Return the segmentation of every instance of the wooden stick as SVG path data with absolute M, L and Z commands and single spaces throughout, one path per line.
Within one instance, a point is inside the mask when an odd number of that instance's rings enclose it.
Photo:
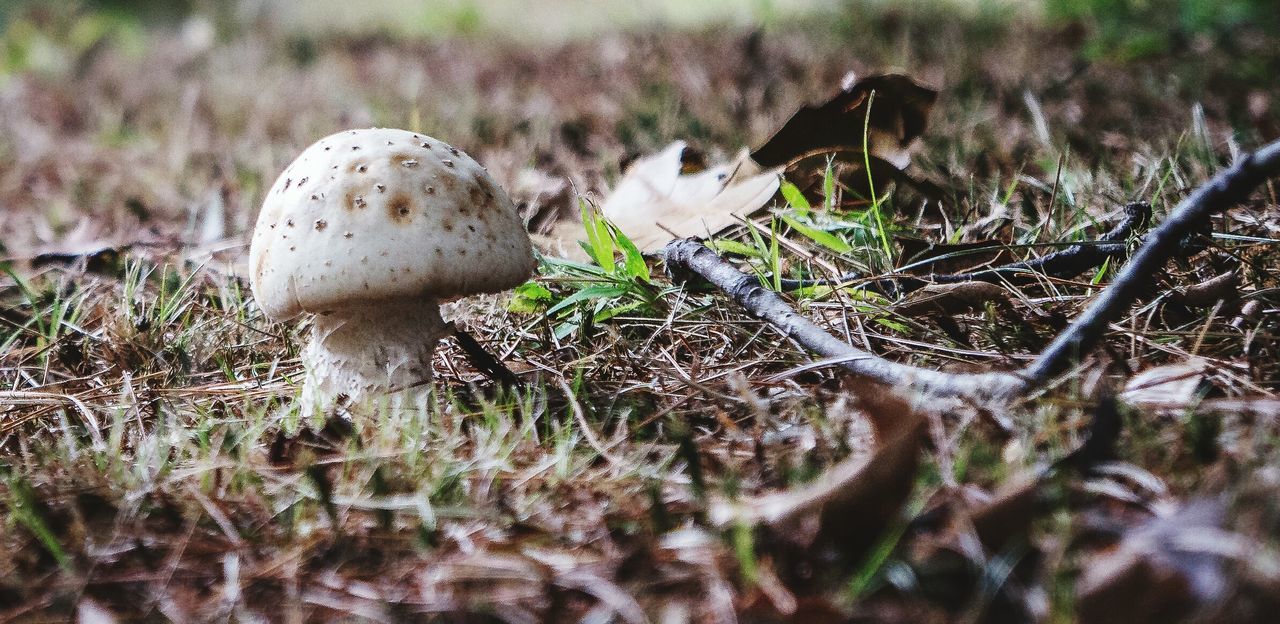
M 832 336 L 793 309 L 776 293 L 761 286 L 757 277 L 742 273 L 697 239 L 681 239 L 670 242 L 665 249 L 665 261 L 674 281 L 685 281 L 694 273 L 723 291 L 736 301 L 750 314 L 771 324 L 795 342 L 864 378 L 897 387 L 911 387 L 931 395 L 962 399 L 984 405 L 995 399 L 1019 393 L 1026 384 L 1019 376 L 1007 373 L 953 374 L 897 363 L 856 348 Z
M 1178 204 L 1164 221 L 1149 233 L 1142 245 L 1113 281 L 1073 323 L 1067 330 L 1058 336 L 1026 370 L 1025 374 L 1032 387 L 1040 386 L 1070 366 L 1100 341 L 1108 324 L 1125 312 L 1154 276 L 1176 252 L 1184 239 L 1199 227 L 1213 214 L 1245 200 L 1250 192 L 1268 178 L 1280 173 L 1280 141 L 1275 141 L 1252 153 L 1246 155 L 1230 168 L 1220 173 Z
M 1108 324 L 1129 307 L 1157 270 L 1178 251 L 1184 239 L 1198 228 L 1212 214 L 1244 200 L 1255 187 L 1280 171 L 1280 140 L 1250 154 L 1184 199 L 1161 225 L 1154 229 L 1118 276 L 1082 315 L 1022 373 L 993 372 L 973 374 L 946 373 L 893 362 L 850 345 L 832 336 L 790 307 L 778 294 L 761 286 L 757 277 L 743 273 L 695 238 L 671 241 L 664 250 L 666 266 L 674 281 L 684 282 L 695 274 L 732 297 L 750 314 L 769 323 L 802 346 L 867 379 L 894 386 L 907 386 L 931 396 L 958 398 L 986 405 L 1008 400 L 1045 385 L 1052 376 L 1065 369 L 1100 341 Z

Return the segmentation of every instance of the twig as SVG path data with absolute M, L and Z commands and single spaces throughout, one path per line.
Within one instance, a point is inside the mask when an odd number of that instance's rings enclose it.
M 517 376 L 481 345 L 468 333 L 451 322 L 450 327 L 453 337 L 468 359 L 471 364 L 492 381 L 508 388 L 517 386 L 520 382 Z
M 1178 249 L 1184 239 L 1204 223 L 1210 215 L 1245 200 L 1250 192 L 1268 178 L 1280 172 L 1280 141 L 1275 141 L 1252 153 L 1246 155 L 1230 168 L 1220 173 L 1178 204 L 1164 221 L 1149 233 L 1145 241 L 1113 281 L 1075 322 L 1051 343 L 1025 372 L 1032 387 L 1042 385 L 1053 376 L 1069 367 L 1079 356 L 1092 348 L 1102 337 L 1107 325 L 1129 307 L 1147 285 L 1152 277 Z
M 697 239 L 679 239 L 668 244 L 664 253 L 668 271 L 676 281 L 685 281 L 692 272 L 724 291 L 752 315 L 771 324 L 797 343 L 862 377 L 892 386 L 909 386 L 929 395 L 962 399 L 985 405 L 993 399 L 1015 395 L 1025 387 L 1025 381 L 1017 375 L 1006 373 L 959 374 L 947 373 L 897 363 L 856 348 L 832 336 L 794 310 L 776 293 L 761 286 L 757 277 L 742 273 Z
M 963 399 L 983 404 L 1007 400 L 1043 385 L 1054 375 L 1068 367 L 1082 353 L 1092 348 L 1101 338 L 1107 324 L 1131 304 L 1155 272 L 1179 250 L 1187 236 L 1195 232 L 1211 214 L 1246 199 L 1248 193 L 1267 178 L 1280 171 L 1280 140 L 1246 156 L 1181 202 L 1161 225 L 1154 229 L 1114 281 L 1083 314 L 1042 353 L 1031 366 L 1019 373 L 952 374 L 896 363 L 854 347 L 830 335 L 791 308 L 773 291 L 763 288 L 756 277 L 742 273 L 695 238 L 671 241 L 664 251 L 668 271 L 678 283 L 694 273 L 725 292 L 753 315 L 773 325 L 799 344 L 862 377 L 894 386 L 908 385 L 928 395 Z M 1081 247 L 1044 257 L 1040 262 L 1040 270 L 1068 271 L 1076 269 L 1091 255 Z M 1127 220 L 1106 236 L 1120 240 L 1139 226 L 1144 206 L 1131 203 Z M 1105 248 L 1094 253 L 1115 253 Z

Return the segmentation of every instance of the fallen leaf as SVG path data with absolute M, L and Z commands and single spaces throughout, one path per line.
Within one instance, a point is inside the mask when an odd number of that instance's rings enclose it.
M 738 222 L 742 218 L 764 206 L 779 189 L 778 170 L 760 170 L 743 152 L 732 162 L 685 175 L 682 156 L 688 146 L 682 141 L 675 141 L 657 154 L 635 159 L 601 206 L 601 213 L 643 252 L 656 252 L 672 239 L 712 235 Z M 559 221 L 547 235 L 533 238 L 544 251 L 572 258 L 585 258 L 577 242 L 585 237 L 582 224 L 575 221 Z
M 1224 598 L 1230 588 L 1227 561 L 1220 553 L 1229 548 L 1216 548 L 1211 542 L 1217 537 L 1234 543 L 1233 535 L 1221 529 L 1226 513 L 1225 507 L 1219 500 L 1198 500 L 1183 506 L 1168 516 L 1155 518 L 1130 532 L 1114 547 L 1089 559 L 1077 585 L 1078 613 L 1081 622 L 1096 623 L 1123 622 L 1127 623 L 1166 622 L 1184 619 Z
M 1239 290 L 1241 283 L 1241 276 L 1239 271 L 1231 270 L 1204 281 L 1174 291 L 1174 299 L 1184 305 L 1191 307 L 1207 307 L 1212 306 L 1220 300 L 1233 301 L 1239 298 Z
M 993 494 L 972 484 L 941 490 L 912 521 L 905 537 L 910 547 L 904 549 L 925 592 L 935 596 L 938 605 L 954 611 L 966 606 L 963 600 L 947 601 L 954 588 L 970 586 L 981 580 L 974 574 L 1015 549 L 1026 549 L 1022 563 L 1036 560 L 1035 542 L 1031 539 L 1034 522 L 1061 506 L 1060 486 L 1076 474 L 1094 472 L 1101 461 L 1111 457 L 1121 422 L 1114 400 L 1104 398 L 1094 412 L 1082 445 L 1055 464 L 1014 472 Z M 1037 600 L 1025 590 L 1034 585 L 1035 566 L 1018 563 L 1002 584 L 990 608 L 1002 610 L 1004 620 L 989 610 L 981 621 L 1036 621 Z
M 815 154 L 840 151 L 861 153 L 865 141 L 868 153 L 902 170 L 910 163 L 910 147 L 926 130 L 928 116 L 937 97 L 937 91 L 919 84 L 907 76 L 894 74 L 872 76 L 851 82 L 832 98 L 822 104 L 803 106 L 763 145 L 751 154 L 752 160 L 764 167 L 786 166 Z
M 855 456 L 835 464 L 811 483 L 791 491 L 763 495 L 748 500 L 714 505 L 708 514 L 711 521 L 720 528 L 749 527 L 759 532 L 758 549 L 778 561 L 779 575 L 791 590 L 813 591 L 802 569 L 809 569 L 815 561 L 830 561 L 832 556 L 846 564 L 856 563 L 894 522 L 912 489 L 923 446 L 927 435 L 926 418 L 893 389 L 868 382 L 850 380 L 847 387 L 860 410 L 867 415 L 876 433 L 877 445 L 872 454 Z

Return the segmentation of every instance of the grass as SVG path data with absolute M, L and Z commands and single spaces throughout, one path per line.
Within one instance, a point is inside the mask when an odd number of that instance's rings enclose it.
M 708 531 L 704 503 L 798 486 L 843 458 L 871 453 L 872 435 L 828 368 L 773 378 L 811 362 L 805 353 L 716 293 L 674 284 L 589 207 L 617 176 L 621 158 L 685 138 L 717 157 L 761 140 L 803 101 L 825 98 L 845 72 L 898 68 L 940 86 L 943 93 L 914 169 L 957 196 L 944 206 L 877 182 L 869 205 L 849 205 L 833 173 L 815 202 L 784 186 L 784 201 L 714 244 L 770 285 L 789 277 L 881 272 L 905 262 L 892 240 L 903 235 L 952 244 L 996 239 L 1027 255 L 1102 232 L 1130 198 L 1149 199 L 1161 214 L 1246 147 L 1276 135 L 1275 82 L 1205 80 L 1241 55 L 1217 40 L 1195 57 L 1171 50 L 1136 61 L 1085 58 L 1072 27 L 977 11 L 952 21 L 916 5 L 852 4 L 838 15 L 772 21 L 760 32 L 728 27 L 606 34 L 560 43 L 530 44 L 472 35 L 305 35 L 268 22 L 232 24 L 206 44 L 160 28 L 102 26 L 95 12 L 48 10 L 19 14 L 4 30 L 10 53 L 0 91 L 0 232 L 6 277 L 0 278 L 0 613 L 29 621 L 62 620 L 93 605 L 133 619 L 393 620 L 469 617 L 532 621 L 688 613 L 699 622 L 737 611 L 744 620 L 769 621 L 762 596 L 777 601 L 777 573 L 746 530 Z M 1171 265 L 1145 300 L 1114 325 L 1106 347 L 1044 396 L 1006 415 L 1011 431 L 978 417 L 941 421 L 911 498 L 862 564 L 814 591 L 837 609 L 867 619 L 1016 620 L 1037 604 L 1050 621 L 1075 617 L 1075 583 L 1092 555 L 1098 517 L 1129 525 L 1151 509 L 1222 493 L 1232 500 L 1231 530 L 1274 553 L 1275 408 L 1128 410 L 1113 473 L 1067 479 L 1025 544 L 943 560 L 911 519 L 947 500 L 987 494 L 1078 446 L 1101 389 L 1152 366 L 1202 357 L 1212 365 L 1210 399 L 1273 396 L 1280 384 L 1275 186 L 1215 221 L 1209 250 Z M 513 392 L 493 389 L 446 343 L 437 356 L 435 395 L 426 412 L 388 412 L 349 424 L 301 421 L 292 404 L 302 376 L 297 356 L 307 324 L 268 324 L 252 301 L 244 274 L 245 242 L 264 189 L 299 149 L 338 127 L 404 126 L 444 138 L 477 157 L 530 214 L 548 207 L 528 171 L 568 177 L 575 193 L 568 208 L 589 223 L 585 264 L 544 256 L 537 279 L 510 295 L 458 301 L 450 311 L 529 383 Z M 1111 265 L 1075 280 L 1045 280 L 962 314 L 902 315 L 899 300 L 822 286 L 794 292 L 796 306 L 836 335 L 897 360 L 950 369 L 1007 368 L 1027 361 L 1110 277 Z M 1242 297 L 1219 305 L 1187 306 L 1173 292 L 1240 266 Z M 1275 36 L 1248 31 L 1234 44 L 1274 65 Z M 934 266 L 977 262 L 966 252 L 943 249 Z

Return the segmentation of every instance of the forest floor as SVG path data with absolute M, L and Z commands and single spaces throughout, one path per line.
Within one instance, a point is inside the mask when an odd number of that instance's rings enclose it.
M 968 9 L 954 13 L 853 2 L 849 11 L 743 27 L 692 27 L 521 43 L 478 33 L 303 35 L 266 20 L 145 28 L 96 13 L 44 9 L 9 17 L 0 86 L 0 619 L 319 621 L 338 619 L 538 622 L 1159 621 L 1183 613 L 1207 620 L 1266 621 L 1280 602 L 1280 209 L 1274 181 L 1214 218 L 1108 331 L 1102 346 L 1033 397 L 997 409 L 935 409 L 885 397 L 816 358 L 712 288 L 671 283 L 661 263 L 542 261 L 533 287 L 453 304 L 448 312 L 520 376 L 517 388 L 500 389 L 469 365 L 451 340 L 439 349 L 430 409 L 306 423 L 295 409 L 307 323 L 271 324 L 253 302 L 244 267 L 249 236 L 266 188 L 302 148 L 339 129 L 373 126 L 403 127 L 448 141 L 484 164 L 530 219 L 576 218 L 579 196 L 598 203 L 632 158 L 684 139 L 711 163 L 762 143 L 802 104 L 827 100 L 847 77 L 898 71 L 940 92 L 907 172 L 942 195 L 884 181 L 870 202 L 829 184 L 811 208 L 778 199 L 716 246 L 767 286 L 798 275 L 889 274 L 931 257 L 920 277 L 1042 255 L 1109 230 L 1132 201 L 1150 202 L 1155 221 L 1240 154 L 1280 135 L 1280 34 L 1248 30 L 1181 38 L 1136 58 L 1087 52 L 1089 25 Z M 782 296 L 833 335 L 893 360 L 945 371 L 1011 370 L 1026 365 L 1116 274 L 1119 256 L 1078 276 L 1007 283 L 981 300 L 928 306 L 910 295 L 812 286 Z M 804 522 L 785 530 L 749 522 L 743 510 L 861 459 L 865 475 L 845 504 L 850 528 L 815 546 Z M 915 444 L 893 447 L 898 422 L 924 422 Z

